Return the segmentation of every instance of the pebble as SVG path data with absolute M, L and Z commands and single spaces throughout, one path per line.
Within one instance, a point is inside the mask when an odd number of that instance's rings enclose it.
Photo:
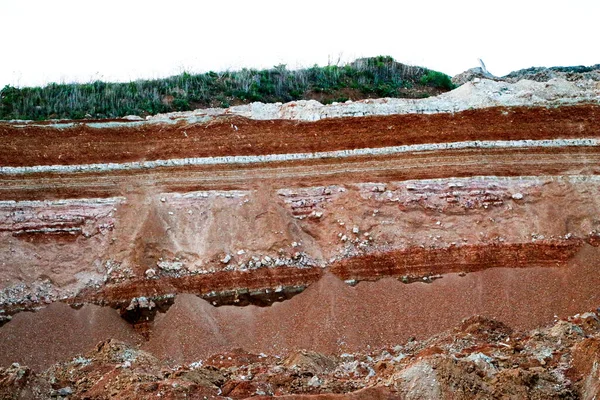
M 67 386 L 68 387 L 64 387 L 58 390 L 57 393 L 60 396 L 68 396 L 72 394 L 73 394 L 73 392 L 72 388 Z
M 145 274 L 147 278 L 151 278 L 155 276 L 156 275 L 156 271 L 153 269 L 147 269 L 145 272 Z

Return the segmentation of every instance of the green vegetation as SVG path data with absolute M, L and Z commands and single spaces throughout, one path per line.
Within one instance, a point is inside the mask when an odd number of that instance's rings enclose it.
M 419 79 L 421 84 L 443 89 L 450 90 L 454 89 L 455 87 L 451 80 L 449 76 L 443 73 L 437 71 L 429 70 Z
M 23 119 L 42 120 L 52 118 L 78 119 L 85 118 L 114 118 L 132 114 L 145 115 L 175 111 L 184 111 L 202 107 L 225 107 L 257 101 L 264 102 L 284 102 L 302 99 L 316 99 L 325 103 L 373 97 L 403 97 L 420 98 L 454 88 L 446 74 L 419 67 L 404 65 L 387 56 L 364 58 L 342 66 L 332 65 L 289 71 L 284 64 L 265 70 L 243 69 L 241 71 L 211 72 L 200 74 L 187 73 L 158 80 L 142 80 L 126 83 L 109 83 L 98 81 L 82 84 L 50 84 L 44 87 L 30 87 L 18 88 L 7 86 L 0 91 L 0 119 Z

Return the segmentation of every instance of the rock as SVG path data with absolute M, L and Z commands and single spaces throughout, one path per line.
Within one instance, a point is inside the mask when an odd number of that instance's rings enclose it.
M 141 121 L 145 120 L 141 117 L 137 115 L 129 115 L 122 117 L 122 119 L 130 121 Z
M 156 270 L 151 268 L 145 271 L 145 276 L 150 279 L 150 278 L 154 278 L 152 277 L 156 276 Z
M 311 377 L 308 382 L 308 386 L 314 387 L 318 387 L 321 386 L 322 382 L 321 381 L 318 377 L 319 376 L 315 375 Z
M 336 368 L 336 358 L 328 356 L 312 351 L 294 351 L 282 362 L 285 367 L 295 369 L 301 372 L 310 373 L 314 375 L 323 374 Z
M 166 261 L 159 261 L 158 263 L 157 261 L 157 266 L 161 269 L 171 272 L 174 271 L 178 271 L 182 269 L 184 265 L 182 262 L 176 261 L 172 262 Z
M 68 387 L 64 387 L 58 390 L 57 393 L 60 396 L 69 396 L 73 394 L 73 392 L 72 388 L 67 386 Z
M 516 200 L 520 200 L 524 197 L 522 193 L 516 193 L 512 195 L 512 199 Z
M 228 254 L 227 253 L 223 259 L 221 259 L 221 263 L 226 264 L 227 264 L 231 261 L 232 257 L 232 256 Z
M 480 80 L 481 78 L 495 80 L 500 80 L 501 78 L 496 77 L 488 72 L 483 70 L 480 66 L 475 68 L 472 68 L 454 76 L 451 80 L 454 85 L 458 86 L 462 85 L 467 82 L 471 81 Z
M 322 217 L 323 216 L 323 212 L 321 211 L 316 211 L 312 213 L 312 215 L 313 217 L 318 219 Z

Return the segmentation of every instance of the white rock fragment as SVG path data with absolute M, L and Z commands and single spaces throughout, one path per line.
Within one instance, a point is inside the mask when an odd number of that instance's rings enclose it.
M 226 264 L 228 264 L 231 260 L 232 258 L 230 254 L 226 254 L 224 258 L 222 260 L 221 258 L 221 263 Z
M 356 225 L 355 227 L 353 227 L 352 231 L 354 234 L 358 234 L 359 233 L 359 229 Z
M 156 270 L 151 268 L 145 271 L 145 276 L 148 278 L 153 278 L 156 274 Z
M 317 387 L 321 386 L 322 383 L 318 376 L 315 375 L 311 377 L 308 382 L 308 385 L 312 387 Z
M 182 262 L 177 261 L 173 262 L 165 261 L 159 261 L 158 263 L 157 261 L 157 266 L 161 269 L 165 270 L 166 271 L 178 271 L 182 269 L 184 265 Z
M 520 200 L 524 197 L 522 193 L 516 193 L 512 195 L 512 199 L 516 200 Z

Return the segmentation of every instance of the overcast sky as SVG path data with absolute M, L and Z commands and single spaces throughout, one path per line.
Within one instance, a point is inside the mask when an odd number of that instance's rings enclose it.
M 477 59 L 482 58 L 492 74 L 503 75 L 513 70 L 532 66 L 585 65 L 600 63 L 599 41 L 600 35 L 600 0 L 541 1 L 535 0 L 469 1 L 431 0 L 427 1 L 277 0 L 182 1 L 122 0 L 0 0 L 0 88 L 7 84 L 18 86 L 42 85 L 51 82 L 89 81 L 93 80 L 124 81 L 173 75 L 183 71 L 202 72 L 248 67 L 261 68 L 283 63 L 292 68 L 348 61 L 365 56 L 390 55 L 400 62 L 436 69 L 453 75 L 478 64 Z

